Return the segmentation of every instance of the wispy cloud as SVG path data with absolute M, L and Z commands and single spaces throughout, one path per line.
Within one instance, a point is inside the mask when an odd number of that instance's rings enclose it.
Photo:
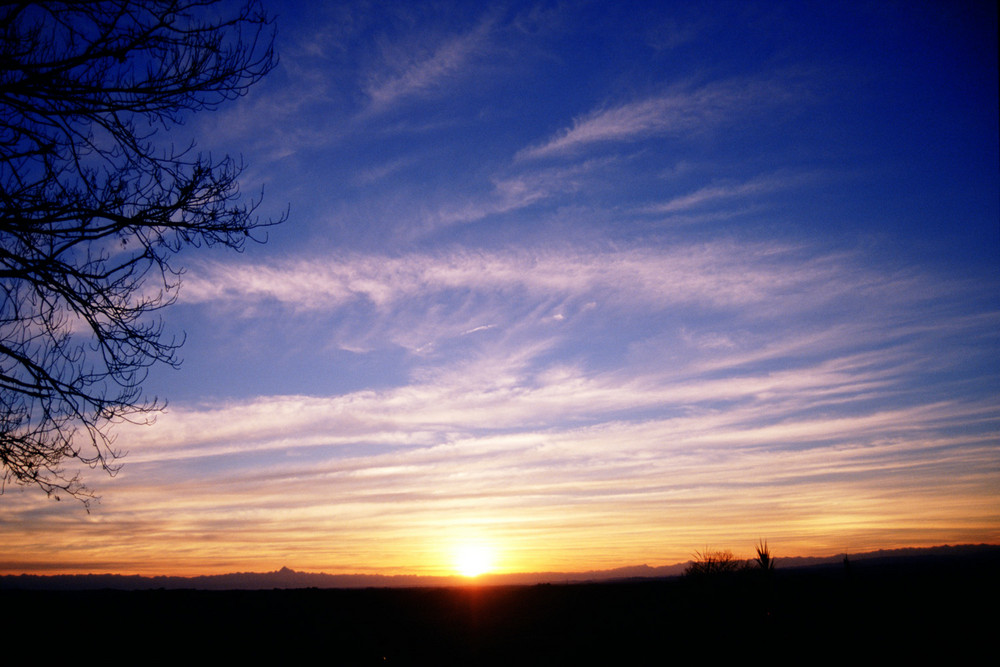
M 633 141 L 656 135 L 675 135 L 709 129 L 735 122 L 739 119 L 777 105 L 787 104 L 799 96 L 789 82 L 780 80 L 738 79 L 705 84 L 699 87 L 676 87 L 665 94 L 596 110 L 575 120 L 571 126 L 540 145 L 521 151 L 518 156 L 525 159 L 538 158 L 570 153 L 596 143 Z
M 676 213 L 732 200 L 740 200 L 781 191 L 802 185 L 816 179 L 816 175 L 807 173 L 784 173 L 759 176 L 753 179 L 739 183 L 726 183 L 707 186 L 699 189 L 689 194 L 677 197 L 665 203 L 644 208 L 644 212 L 657 213 Z
M 723 544 L 752 527 L 782 545 L 824 538 L 833 521 L 853 548 L 915 538 L 907 528 L 926 520 L 983 522 L 990 510 L 976 501 L 994 481 L 997 418 L 994 404 L 939 387 L 913 394 L 913 369 L 932 350 L 946 367 L 961 363 L 967 352 L 941 344 L 992 324 L 940 319 L 934 336 L 886 339 L 876 320 L 819 335 L 794 329 L 773 332 L 779 340 L 764 345 L 774 364 L 754 370 L 743 349 L 700 351 L 677 363 L 597 372 L 548 360 L 546 349 L 485 355 L 483 364 L 459 362 L 396 388 L 325 397 L 277 396 L 214 404 L 173 406 L 153 428 L 127 427 L 120 434 L 134 449 L 99 522 L 86 529 L 68 524 L 57 539 L 88 542 L 115 533 L 104 554 L 135 566 L 132 535 L 146 532 L 142 542 L 157 553 L 141 566 L 155 572 L 159 558 L 169 559 L 175 569 L 203 567 L 202 552 L 187 553 L 192 535 L 211 533 L 215 547 L 233 553 L 217 569 L 254 569 L 261 559 L 311 569 L 348 572 L 384 566 L 385 553 L 369 561 L 371 531 L 410 550 L 409 570 L 440 571 L 441 554 L 424 540 L 429 529 L 440 542 L 483 526 L 504 545 L 506 566 L 515 570 L 539 559 L 531 553 L 540 540 L 563 561 L 544 563 L 552 569 L 592 567 L 595 557 L 654 563 L 684 560 L 692 543 Z M 4 530 L 20 534 L 35 508 L 14 498 Z M 45 559 L 47 540 L 21 540 L 21 556 Z M 671 536 L 653 556 L 649 531 Z M 580 544 L 581 533 L 597 526 L 602 539 Z M 914 498 L 943 496 L 950 502 L 914 503 Z M 252 515 L 252 536 L 238 527 Z M 119 536 L 126 522 L 136 529 Z
M 467 68 L 472 60 L 488 47 L 490 34 L 495 22 L 488 16 L 470 31 L 444 40 L 427 49 L 414 52 L 412 44 L 402 45 L 386 45 L 383 50 L 382 68 L 368 72 L 363 88 L 370 103 L 365 113 L 381 113 L 400 101 L 412 97 L 426 95 L 438 90 L 444 82 L 467 73 Z
M 487 193 L 462 200 L 449 202 L 427 214 L 424 221 L 427 227 L 434 230 L 453 225 L 474 222 L 492 216 L 521 210 L 538 203 L 549 201 L 562 195 L 570 195 L 591 186 L 615 161 L 611 159 L 591 159 L 570 166 L 520 171 L 514 174 L 499 176 L 492 180 L 492 189 Z
M 449 252 L 392 256 L 352 254 L 334 254 L 326 258 L 265 265 L 229 262 L 197 264 L 185 277 L 180 299 L 188 303 L 242 304 L 266 300 L 305 310 L 334 308 L 358 299 L 384 308 L 394 303 L 451 291 L 474 290 L 484 295 L 514 289 L 546 299 L 574 296 L 601 297 L 618 304 L 639 303 L 660 307 L 670 304 L 696 304 L 702 307 L 721 307 L 758 303 L 772 298 L 808 293 L 811 300 L 855 287 L 867 280 L 872 288 L 879 281 L 885 290 L 902 277 L 841 271 L 842 255 L 807 255 L 802 248 L 783 244 L 720 242 L 676 245 L 659 248 L 614 248 L 603 250 L 558 249 L 478 251 L 456 248 Z
M 381 164 L 361 170 L 354 180 L 358 185 L 370 185 L 376 183 L 412 166 L 416 163 L 417 159 L 411 156 L 410 157 L 398 158 L 386 163 Z
M 204 264 L 191 270 L 181 291 L 182 303 L 207 306 L 213 313 L 251 319 L 267 317 L 267 327 L 293 328 L 321 348 L 370 355 L 389 350 L 404 352 L 396 372 L 415 378 L 446 374 L 458 364 L 460 375 L 488 383 L 539 363 L 539 359 L 565 359 L 569 366 L 604 367 L 609 359 L 625 373 L 674 367 L 681 361 L 688 372 L 727 375 L 739 367 L 752 374 L 790 358 L 819 359 L 914 334 L 911 321 L 917 314 L 928 322 L 938 321 L 961 286 L 930 280 L 910 271 L 866 268 L 861 255 L 810 253 L 799 246 L 722 242 L 653 248 L 503 250 L 474 252 L 455 248 L 449 252 L 393 256 L 349 254 L 270 265 Z M 578 387 L 575 394 L 581 406 L 606 400 Z M 627 332 L 613 326 L 618 320 L 630 322 Z M 776 321 L 786 332 L 774 335 Z M 511 407 L 509 415 L 524 415 Z
M 949 540 L 975 539 L 996 517 L 982 499 L 995 491 L 998 416 L 995 403 L 966 388 L 991 379 L 968 370 L 987 368 L 998 345 L 998 313 L 948 309 L 963 289 L 923 275 L 865 270 L 858 256 L 808 254 L 791 246 L 720 244 L 677 248 L 413 255 L 395 258 L 347 255 L 335 263 L 303 262 L 264 270 L 216 263 L 193 273 L 187 294 L 217 310 L 228 300 L 274 299 L 307 313 L 366 301 L 386 315 L 359 323 L 363 328 L 393 326 L 396 336 L 430 320 L 427 336 L 445 324 L 473 351 L 414 368 L 408 381 L 392 387 L 318 396 L 286 395 L 172 405 L 153 427 L 121 426 L 118 443 L 131 451 L 96 519 L 39 535 L 34 528 L 53 507 L 43 499 L 5 495 L 5 533 L 18 545 L 16 558 L 43 564 L 59 557 L 61 569 L 204 573 L 207 553 L 213 571 L 272 569 L 281 565 L 334 572 L 387 571 L 399 562 L 386 542 L 406 551 L 408 572 L 441 573 L 450 542 L 479 530 L 502 545 L 504 568 L 588 570 L 604 562 L 678 562 L 697 544 L 732 545 L 733 537 L 760 533 L 787 552 L 825 540 L 836 525 L 835 551 L 943 539 L 920 525 L 950 525 Z M 633 356 L 602 370 L 561 334 L 537 335 L 546 326 L 562 327 L 594 312 L 584 338 L 596 338 L 603 354 L 630 347 Z M 674 314 L 651 331 L 623 329 L 618 323 L 661 307 Z M 703 297 L 742 275 L 750 286 L 687 308 L 688 289 Z M 100 544 L 100 560 L 73 561 L 74 548 Z M 449 307 L 442 293 L 470 293 L 470 306 Z M 527 336 L 510 335 L 515 318 L 534 330 Z M 543 313 L 571 315 L 545 326 Z M 704 319 L 705 310 L 722 309 L 726 317 Z M 0 566 L 14 560 L 0 547 Z

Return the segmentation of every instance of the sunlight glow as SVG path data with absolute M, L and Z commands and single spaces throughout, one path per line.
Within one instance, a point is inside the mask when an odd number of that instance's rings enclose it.
M 464 577 L 473 578 L 489 572 L 494 566 L 495 555 L 491 548 L 482 544 L 467 544 L 459 547 L 455 555 L 455 569 Z

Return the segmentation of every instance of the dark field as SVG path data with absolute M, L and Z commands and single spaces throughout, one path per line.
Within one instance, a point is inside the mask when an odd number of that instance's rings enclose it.
M 230 591 L 159 590 L 149 591 L 1 591 L 3 632 L 8 648 L 22 646 L 47 663 L 87 657 L 144 665 L 153 657 L 231 662 L 246 659 L 353 665 L 384 664 L 458 665 L 463 664 L 662 664 L 710 662 L 729 657 L 748 662 L 815 662 L 913 658 L 981 659 L 996 654 L 998 623 L 997 553 L 972 557 L 903 559 L 790 570 L 777 569 L 770 577 L 757 572 L 699 580 L 680 578 L 589 584 L 451 588 Z

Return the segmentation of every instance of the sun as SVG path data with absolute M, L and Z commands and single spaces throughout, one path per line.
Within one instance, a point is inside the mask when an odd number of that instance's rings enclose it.
M 494 567 L 494 554 L 491 548 L 482 544 L 467 544 L 459 547 L 455 553 L 455 568 L 463 577 L 474 578 L 489 572 Z

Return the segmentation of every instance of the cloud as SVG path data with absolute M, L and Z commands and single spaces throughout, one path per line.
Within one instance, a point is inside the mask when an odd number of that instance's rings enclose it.
M 605 301 L 661 307 L 671 304 L 688 304 L 711 308 L 745 305 L 809 290 L 812 300 L 857 286 L 866 280 L 888 284 L 897 277 L 867 273 L 853 275 L 840 265 L 848 258 L 835 255 L 809 255 L 800 247 L 774 243 L 720 241 L 655 248 L 623 247 L 600 250 L 559 249 L 478 251 L 457 248 L 441 253 L 391 256 L 350 253 L 332 255 L 328 258 L 267 264 L 224 262 L 195 264 L 186 275 L 180 297 L 186 303 L 250 304 L 262 301 L 277 302 L 298 310 L 332 309 L 353 301 L 363 301 L 384 309 L 400 302 L 449 292 L 470 290 L 487 295 L 516 290 L 545 299 L 604 295 Z
M 433 93 L 449 80 L 466 75 L 470 62 L 488 47 L 490 34 L 494 26 L 494 21 L 487 17 L 470 31 L 444 40 L 427 49 L 415 49 L 412 44 L 385 46 L 384 51 L 383 68 L 368 72 L 363 88 L 370 104 L 364 113 L 372 114 L 383 112 L 403 100 Z
M 422 320 L 448 324 L 472 353 L 439 358 L 395 386 L 329 395 L 277 395 L 199 404 L 174 403 L 153 427 L 120 425 L 118 443 L 131 452 L 96 518 L 39 536 L 32 532 L 54 504 L 18 493 L 5 496 L 5 534 L 15 536 L 18 559 L 42 562 L 76 553 L 65 545 L 99 544 L 110 569 L 151 572 L 197 570 L 209 561 L 217 571 L 273 569 L 283 562 L 302 569 L 348 572 L 387 567 L 394 559 L 385 542 L 406 550 L 408 570 L 441 572 L 439 544 L 484 527 L 504 545 L 506 568 L 538 569 L 537 548 L 562 555 L 545 568 L 587 569 L 600 557 L 619 562 L 675 562 L 687 558 L 691 545 L 745 539 L 748 529 L 782 545 L 823 543 L 834 525 L 839 539 L 880 547 L 897 540 L 945 538 L 915 534 L 913 526 L 956 526 L 946 539 L 971 538 L 996 521 L 982 500 L 996 484 L 996 405 L 968 386 L 987 381 L 997 345 L 998 313 L 948 309 L 963 290 L 926 276 L 867 270 L 861 256 L 812 254 L 785 245 L 717 245 L 577 251 L 414 254 L 401 257 L 346 255 L 326 274 L 314 263 L 289 263 L 252 277 L 252 267 L 212 264 L 195 273 L 207 305 L 217 312 L 227 299 L 285 299 L 292 309 L 342 308 L 361 301 L 386 314 L 376 325 L 406 331 Z M 670 264 L 699 273 L 708 286 L 746 272 L 751 286 L 709 303 L 726 316 L 706 318 L 671 291 Z M 582 313 L 595 316 L 581 334 L 589 347 L 645 345 L 644 352 L 604 367 L 588 358 L 571 338 Z M 668 313 L 650 332 L 635 323 L 658 307 Z M 470 296 L 458 315 L 440 295 L 454 291 Z M 843 300 L 831 316 L 817 317 L 831 298 Z M 298 295 L 303 284 L 327 294 Z M 531 335 L 510 334 L 516 321 Z
M 411 167 L 418 161 L 412 157 L 400 158 L 381 164 L 361 170 L 353 179 L 356 184 L 364 186 L 373 184 L 382 181 L 396 173 Z
M 756 336 L 778 321 L 816 326 L 839 322 L 844 313 L 881 310 L 884 318 L 903 312 L 920 299 L 933 299 L 952 288 L 944 284 L 928 284 L 910 271 L 871 270 L 860 257 L 844 253 L 824 254 L 787 244 L 723 241 L 655 247 L 622 246 L 585 249 L 566 246 L 475 251 L 456 247 L 435 253 L 378 254 L 338 253 L 325 258 L 260 264 L 231 261 L 192 264 L 180 291 L 180 302 L 243 319 L 266 318 L 268 328 L 294 326 L 321 338 L 325 347 L 364 353 L 393 348 L 430 360 L 486 356 L 488 345 L 568 344 L 572 339 L 584 356 L 600 354 L 590 338 L 601 341 L 605 351 L 643 348 L 665 321 L 673 322 L 671 337 L 688 326 L 689 345 L 703 349 L 721 348 L 717 341 L 735 341 L 733 328 L 742 328 Z M 609 339 L 603 323 L 626 317 L 635 331 Z M 704 321 L 722 318 L 726 326 L 704 338 Z M 464 335 L 487 324 L 493 325 L 488 336 Z M 504 350 L 489 349 L 504 358 Z
M 525 209 L 535 204 L 548 201 L 558 196 L 578 192 L 591 186 L 604 170 L 615 163 L 615 159 L 593 159 L 567 167 L 527 170 L 515 174 L 502 176 L 493 179 L 490 193 L 457 203 L 450 203 L 426 215 L 425 224 L 432 229 L 473 222 L 492 216 Z
M 665 94 L 606 108 L 596 110 L 575 120 L 571 126 L 542 144 L 522 151 L 517 156 L 522 159 L 532 159 L 572 153 L 596 143 L 628 142 L 652 136 L 667 136 L 698 131 L 726 125 L 775 106 L 787 104 L 798 97 L 790 83 L 778 80 L 736 79 L 709 83 L 697 88 L 677 87 Z
M 488 325 L 481 325 L 468 330 L 463 332 L 462 335 L 467 335 L 475 333 L 492 329 L 497 326 L 493 324 Z
M 959 363 L 965 352 L 940 345 L 965 328 L 991 325 L 942 319 L 934 337 L 890 339 L 872 322 L 818 335 L 795 330 L 777 331 L 767 349 L 773 364 L 762 370 L 738 348 L 692 355 L 684 362 L 600 372 L 549 360 L 544 346 L 455 363 L 396 388 L 331 396 L 271 396 L 227 403 L 173 406 L 153 428 L 123 427 L 119 433 L 133 450 L 101 515 L 113 518 L 102 531 L 120 531 L 124 521 L 149 534 L 147 546 L 177 567 L 198 554 L 187 552 L 192 534 L 212 534 L 211 547 L 244 554 L 252 541 L 255 557 L 281 560 L 281 544 L 294 544 L 296 565 L 331 571 L 352 571 L 379 564 L 360 560 L 372 533 L 413 550 L 410 568 L 421 567 L 421 537 L 430 529 L 440 540 L 484 523 L 511 552 L 506 563 L 541 539 L 554 552 L 570 544 L 586 563 L 597 556 L 649 562 L 649 530 L 674 536 L 684 549 L 703 541 L 724 544 L 753 526 L 781 540 L 821 539 L 836 522 L 839 534 L 878 545 L 919 521 L 988 521 L 974 512 L 995 468 L 995 407 L 988 400 L 964 400 L 941 384 L 912 395 L 913 368 L 933 349 L 946 366 Z M 87 538 L 72 525 L 59 538 L 79 542 L 103 533 L 95 526 Z M 591 550 L 578 542 L 584 530 L 603 536 Z M 131 538 L 110 540 L 110 553 L 128 552 Z M 667 550 L 656 558 L 683 560 L 687 554 Z M 175 534 L 162 528 L 165 522 L 185 529 Z M 252 516 L 253 536 L 240 528 Z M 21 508 L 12 504 L 7 516 L 18 517 Z
M 771 193 L 799 186 L 814 179 L 816 175 L 805 173 L 784 173 L 765 175 L 740 183 L 717 184 L 701 188 L 689 194 L 674 198 L 665 203 L 644 208 L 643 212 L 654 213 L 674 213 L 703 207 L 719 202 L 735 199 L 742 199 Z
M 318 448 L 339 460 L 332 448 L 353 448 L 354 455 L 370 449 L 376 461 L 391 460 L 400 465 L 416 465 L 441 448 L 463 443 L 455 457 L 486 455 L 520 441 L 526 448 L 566 446 L 566 457 L 604 459 L 609 452 L 655 455 L 664 451 L 784 449 L 810 449 L 835 443 L 855 444 L 874 441 L 917 442 L 950 428 L 957 439 L 988 437 L 996 416 L 989 401 L 960 399 L 960 392 L 916 392 L 910 384 L 925 355 L 947 339 L 964 338 L 990 323 L 985 320 L 968 332 L 969 323 L 944 319 L 938 333 L 915 340 L 908 334 L 894 341 L 874 322 L 818 333 L 793 329 L 771 335 L 775 340 L 749 354 L 738 345 L 721 350 L 691 347 L 670 363 L 626 366 L 603 372 L 552 359 L 552 345 L 492 347 L 480 356 L 451 362 L 415 376 L 409 384 L 384 390 L 364 390 L 336 396 L 270 396 L 205 405 L 174 405 L 153 428 L 126 427 L 123 436 L 134 445 L 128 464 Z M 962 350 L 940 350 L 937 363 L 943 370 L 973 362 Z

